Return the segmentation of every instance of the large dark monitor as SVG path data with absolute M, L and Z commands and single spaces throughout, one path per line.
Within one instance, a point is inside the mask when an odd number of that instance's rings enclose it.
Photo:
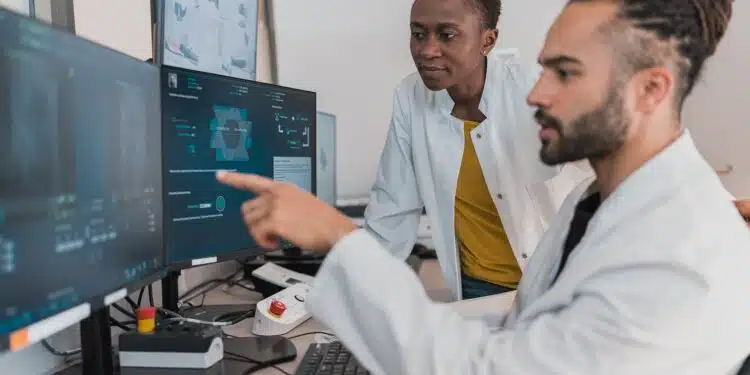
M 215 179 L 215 171 L 228 170 L 258 174 L 293 183 L 311 192 L 315 193 L 316 169 L 316 93 L 307 91 L 164 66 L 162 70 L 162 98 L 165 206 L 165 230 L 168 262 L 173 270 L 244 257 L 258 255 L 261 251 L 251 238 L 243 222 L 240 209 L 243 202 L 253 197 L 249 194 L 220 184 Z
M 0 8 L 0 168 L 0 338 L 0 346 L 16 350 L 86 318 L 94 311 L 125 296 L 127 292 L 162 277 L 165 263 L 162 239 L 161 165 L 158 68 L 46 25 Z

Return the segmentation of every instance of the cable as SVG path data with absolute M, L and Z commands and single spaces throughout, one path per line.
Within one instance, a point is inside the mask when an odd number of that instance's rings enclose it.
M 245 356 L 234 353 L 225 350 L 225 355 L 233 356 L 237 358 L 226 357 L 223 359 L 227 360 L 231 360 L 246 363 L 256 364 L 254 366 L 246 370 L 246 371 L 243 375 L 251 373 L 268 367 L 273 368 L 278 371 L 286 375 L 291 375 L 290 373 L 280 368 L 276 365 L 268 365 L 251 359 Z
M 230 288 L 236 286 L 251 292 L 257 292 L 257 290 L 251 287 L 245 285 L 238 281 L 233 281 L 227 284 Z
M 132 310 L 134 314 L 138 309 L 139 308 L 139 304 L 135 304 L 137 303 L 129 296 L 126 296 L 125 299 L 127 303 L 131 306 L 131 310 Z
M 322 334 L 328 336 L 335 337 L 337 336 L 333 334 L 328 332 L 318 331 L 314 331 L 301 334 L 289 337 L 286 338 L 290 340 L 297 338 L 314 334 Z
M 109 319 L 110 325 L 116 326 L 117 327 L 126 332 L 127 332 L 131 331 L 131 327 L 130 329 L 126 324 L 133 324 L 137 323 L 135 321 L 131 321 L 121 322 L 111 317 Z
M 110 305 L 119 311 L 119 312 L 132 319 L 137 319 L 136 315 L 133 313 L 128 311 L 122 307 L 117 304 L 118 303 L 114 303 Z
M 206 325 L 217 327 L 221 327 L 228 326 L 236 324 L 240 321 L 244 320 L 247 317 L 244 317 L 238 321 L 221 321 L 215 322 L 211 321 L 207 321 L 185 317 L 179 314 L 163 308 L 157 307 L 157 310 L 166 314 L 172 317 L 171 319 L 167 319 L 166 322 L 173 321 L 178 321 L 197 324 Z M 244 315 L 250 315 L 248 313 Z
M 248 357 L 243 355 L 234 353 L 227 350 L 224 350 L 225 354 L 232 356 L 237 357 L 236 361 L 237 360 L 250 363 L 258 364 L 259 362 Z
M 42 345 L 47 351 L 56 356 L 65 357 L 67 357 L 78 354 L 82 351 L 81 350 L 80 348 L 63 351 L 58 350 L 51 345 L 47 339 L 44 339 L 40 341 Z
M 191 300 L 198 296 L 202 293 L 207 293 L 212 290 L 224 284 L 230 283 L 233 279 L 244 270 L 240 269 L 235 272 L 231 275 L 225 278 L 217 278 L 205 281 L 201 283 L 182 294 L 179 298 L 180 301 L 186 302 Z M 200 293 L 194 293 L 198 290 L 205 288 L 212 284 L 219 284 L 210 287 Z
M 217 283 L 224 284 L 230 282 L 238 275 L 244 270 L 240 269 L 233 273 L 229 276 L 224 278 L 217 278 L 208 280 L 201 283 L 182 294 L 179 298 L 181 300 L 186 299 L 188 300 L 193 298 L 187 298 L 187 296 L 194 293 L 195 291 L 212 284 Z
M 268 368 L 273 368 L 282 373 L 286 375 L 291 375 L 290 373 L 284 370 L 273 364 L 265 363 L 257 363 L 256 365 L 252 366 L 243 372 L 242 375 L 249 375 L 260 370 Z
M 144 295 L 145 288 L 141 288 L 137 299 L 137 305 L 141 307 L 142 299 Z
M 154 301 L 153 284 L 149 284 L 147 288 L 148 288 L 148 294 L 150 306 L 154 307 L 156 306 Z
M 247 319 L 255 316 L 255 305 L 253 308 L 247 311 L 235 311 L 219 315 L 219 316 L 213 319 L 216 321 L 232 322 L 235 324 Z

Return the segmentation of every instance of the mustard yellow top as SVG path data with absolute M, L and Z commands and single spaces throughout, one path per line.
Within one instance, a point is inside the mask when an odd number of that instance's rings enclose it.
M 521 276 L 521 271 L 516 259 L 486 183 L 471 137 L 471 132 L 480 123 L 469 121 L 464 121 L 464 131 L 465 145 L 457 185 L 455 201 L 455 226 L 459 247 L 459 255 L 463 272 L 470 277 L 511 288 L 516 288 Z

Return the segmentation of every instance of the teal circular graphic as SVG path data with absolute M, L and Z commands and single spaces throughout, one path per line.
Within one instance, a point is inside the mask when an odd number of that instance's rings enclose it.
M 226 206 L 226 202 L 224 197 L 222 196 L 218 196 L 216 200 L 216 207 L 217 211 L 222 212 L 225 210 Z

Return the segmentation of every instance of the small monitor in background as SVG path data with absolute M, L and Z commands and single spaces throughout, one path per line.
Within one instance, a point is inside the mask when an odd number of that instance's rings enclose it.
M 328 113 L 317 111 L 317 151 L 317 164 L 316 162 L 317 174 L 316 183 L 317 185 L 316 194 L 318 198 L 335 207 L 337 197 L 336 184 L 336 116 Z
M 258 25 L 258 0 L 209 0 L 205 1 L 185 0 L 160 0 L 158 30 L 160 36 L 157 40 L 157 49 L 158 61 L 163 65 L 182 68 L 255 81 L 256 73 L 257 29 Z
M 252 194 L 217 183 L 215 173 L 220 170 L 227 170 L 257 174 L 292 183 L 315 194 L 316 135 L 315 130 L 316 93 L 308 91 L 177 68 L 162 66 L 162 97 L 164 173 L 167 258 L 172 270 L 257 255 L 263 252 L 250 237 L 241 216 L 241 206 Z

